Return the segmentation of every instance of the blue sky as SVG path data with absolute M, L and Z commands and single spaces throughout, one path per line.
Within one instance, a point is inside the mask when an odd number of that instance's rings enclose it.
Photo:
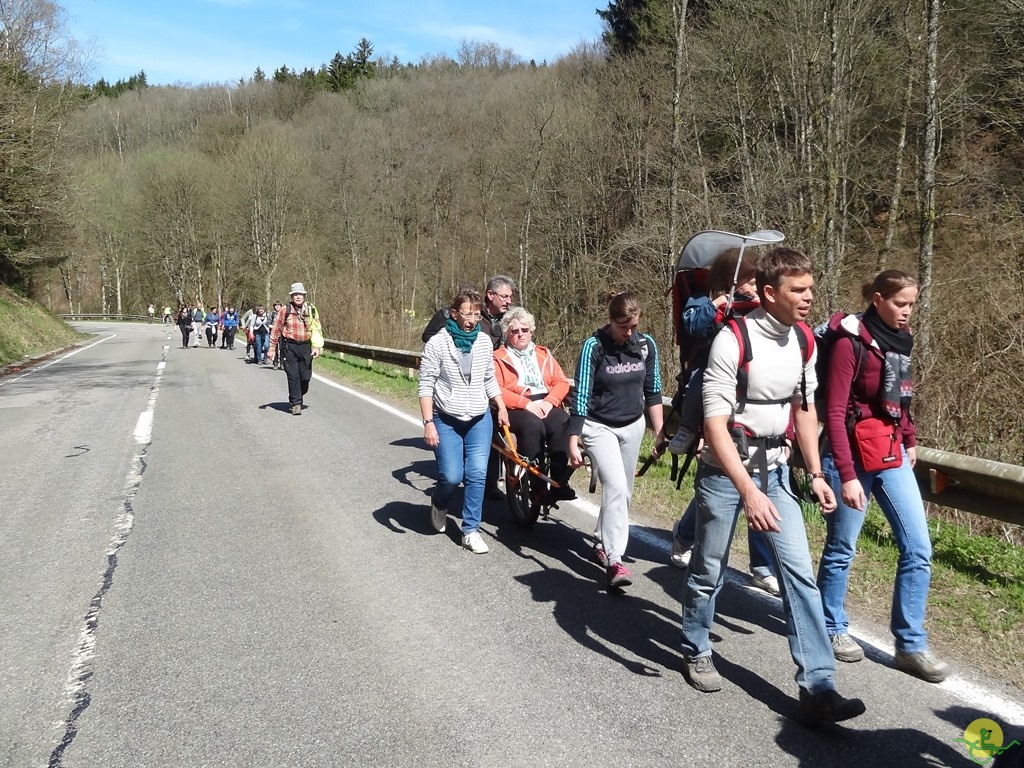
M 489 41 L 510 49 L 523 58 L 550 61 L 570 51 L 579 42 L 599 39 L 602 27 L 595 9 L 608 7 L 608 0 L 364 0 L 358 3 L 347 0 L 57 0 L 65 10 L 70 35 L 93 50 L 94 66 L 90 82 L 102 77 L 112 83 L 144 70 L 151 85 L 233 82 L 251 76 L 258 65 L 269 75 L 282 64 L 299 71 L 328 62 L 336 52 L 350 53 L 364 36 L 372 42 L 375 56 L 396 56 L 403 62 L 419 62 L 422 57 L 444 53 L 454 58 L 461 40 Z

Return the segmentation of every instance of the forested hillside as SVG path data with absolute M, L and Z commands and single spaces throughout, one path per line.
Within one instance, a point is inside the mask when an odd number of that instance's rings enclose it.
M 234 84 L 196 87 L 89 88 L 63 123 L 59 155 L 70 171 L 57 243 L 47 242 L 40 262 L 17 272 L 52 309 L 137 312 L 147 304 L 250 302 L 278 299 L 292 280 L 306 281 L 333 337 L 415 349 L 422 324 L 458 285 L 504 271 L 519 281 L 521 302 L 538 316 L 540 339 L 570 368 L 580 341 L 601 321 L 607 290 L 631 288 L 646 298 L 646 321 L 665 353 L 666 379 L 674 373 L 665 291 L 677 251 L 696 230 L 777 228 L 815 257 L 819 271 L 818 317 L 835 308 L 860 308 L 859 286 L 882 266 L 901 266 L 920 275 L 925 287 L 917 318 L 917 419 L 923 444 L 1018 463 L 1024 461 L 1021 373 L 1024 368 L 1022 176 L 1024 109 L 1024 7 L 1019 0 L 902 3 L 895 0 L 689 0 L 631 0 L 602 7 L 607 37 L 542 67 L 483 43 L 466 43 L 456 61 L 437 57 L 413 64 L 369 60 L 373 44 L 361 40 L 353 55 L 298 74 L 285 67 Z

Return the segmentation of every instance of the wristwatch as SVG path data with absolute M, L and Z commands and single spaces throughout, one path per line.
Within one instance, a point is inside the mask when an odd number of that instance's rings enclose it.
M 430 419 L 423 419 L 423 425 L 425 426 L 429 424 L 433 423 L 433 418 L 428 418 Z

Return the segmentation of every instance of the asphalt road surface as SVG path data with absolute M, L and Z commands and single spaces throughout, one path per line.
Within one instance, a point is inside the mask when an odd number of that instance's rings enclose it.
M 591 500 L 566 505 L 528 531 L 515 526 L 501 502 L 486 502 L 483 532 L 492 552 L 477 557 L 459 548 L 457 518 L 449 517 L 448 534 L 433 533 L 427 504 L 436 464 L 422 442 L 419 420 L 317 378 L 301 418 L 288 414 L 284 373 L 245 364 L 242 349 L 181 349 L 177 329 L 157 324 L 81 323 L 94 337 L 71 353 L 0 379 L 0 444 L 3 448 L 0 591 L 4 612 L 0 628 L 0 765 L 16 768 L 194 766 L 834 766 L 972 766 L 962 739 L 969 722 L 989 717 L 1024 742 L 1024 714 L 1010 686 L 965 668 L 939 687 L 909 677 L 891 668 L 891 646 L 879 639 L 866 661 L 838 668 L 839 690 L 865 700 L 868 713 L 843 725 L 809 729 L 794 720 L 796 691 L 779 601 L 749 589 L 736 573 L 722 594 L 713 634 L 724 691 L 701 695 L 679 673 L 679 602 L 682 574 L 667 565 L 668 533 L 637 517 L 629 550 L 636 582 L 621 596 L 606 592 L 600 569 L 588 560 L 595 508 Z M 854 626 L 860 638 L 886 638 L 885 628 Z

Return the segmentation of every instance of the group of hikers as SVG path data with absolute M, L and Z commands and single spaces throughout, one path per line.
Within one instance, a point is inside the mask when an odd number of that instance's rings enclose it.
M 239 330 L 246 335 L 246 356 L 252 355 L 250 362 L 264 364 L 270 363 L 267 353 L 269 346 L 269 336 L 276 314 L 283 305 L 277 301 L 269 314 L 263 305 L 254 306 L 240 316 L 232 304 L 228 303 L 222 308 L 213 305 L 206 311 L 199 302 L 192 306 L 182 305 L 172 320 L 179 328 L 182 338 L 182 348 L 199 347 L 204 337 L 208 348 L 215 348 L 220 339 L 220 349 L 234 350 L 235 338 Z
M 724 685 L 713 661 L 710 633 L 740 512 L 746 518 L 754 584 L 781 597 L 799 694 L 800 717 L 806 722 L 839 722 L 864 713 L 864 703 L 836 692 L 836 663 L 863 660 L 864 650 L 851 636 L 845 607 L 847 584 L 869 498 L 873 497 L 891 526 L 899 551 L 891 613 L 896 668 L 930 682 L 942 682 L 952 670 L 930 650 L 924 624 L 931 569 L 931 548 L 922 499 L 915 480 L 916 432 L 910 413 L 912 336 L 908 323 L 918 295 L 918 280 L 902 270 L 884 270 L 863 286 L 864 310 L 835 316 L 814 331 L 806 323 L 812 307 L 814 283 L 812 259 L 797 250 L 779 245 L 757 257 L 752 249 L 726 249 L 705 267 L 676 319 L 686 354 L 670 419 L 663 411 L 659 350 L 653 338 L 640 331 L 642 303 L 634 293 L 616 292 L 608 296 L 608 320 L 585 340 L 576 361 L 573 389 L 551 351 L 537 342 L 534 315 L 512 304 L 516 285 L 508 275 L 493 276 L 483 294 L 464 285 L 424 330 L 418 392 L 425 442 L 435 453 L 439 474 L 429 502 L 432 528 L 444 533 L 455 489 L 464 485 L 460 514 L 463 548 L 480 555 L 489 550 L 480 530 L 484 498 L 496 493 L 497 466 L 490 448 L 496 429 L 511 428 L 519 453 L 529 461 L 549 460 L 551 484 L 535 481 L 535 497 L 549 503 L 575 498 L 568 479 L 587 459 L 601 484 L 601 498 L 592 557 L 602 568 L 610 592 L 629 586 L 634 577 L 623 561 L 628 544 L 630 502 L 647 417 L 655 434 L 652 459 L 669 452 L 697 457 L 693 501 L 674 527 L 669 562 L 685 570 L 681 617 L 684 678 L 699 692 L 717 692 Z M 798 461 L 827 524 L 827 539 L 815 573 L 789 463 Z M 665 422 L 680 425 L 668 435 Z
M 216 348 L 219 339 L 221 349 L 234 350 L 236 333 L 241 329 L 246 339 L 246 360 L 252 364 L 284 368 L 288 383 L 288 408 L 293 415 L 301 415 L 312 374 L 312 359 L 318 356 L 324 344 L 317 309 L 306 300 L 307 291 L 301 282 L 291 284 L 289 303 L 275 302 L 269 314 L 263 305 L 255 305 L 240 316 L 232 304 L 228 302 L 223 309 L 212 305 L 207 312 L 199 302 L 192 306 L 182 305 L 173 318 L 182 336 L 182 349 L 189 349 L 191 337 L 195 333 L 193 348 L 200 346 L 204 334 L 208 348 Z M 165 321 L 171 310 L 165 309 Z

